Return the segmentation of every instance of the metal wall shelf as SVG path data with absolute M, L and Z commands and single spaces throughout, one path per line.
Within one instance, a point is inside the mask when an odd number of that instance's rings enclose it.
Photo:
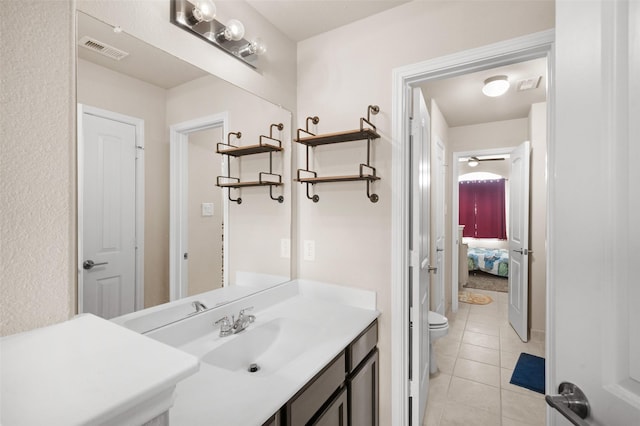
M 379 108 L 377 105 L 369 105 L 367 109 L 367 118 L 360 118 L 360 128 L 355 130 L 317 135 L 310 132 L 309 127 L 310 122 L 313 124 L 318 124 L 320 119 L 316 116 L 312 117 L 307 117 L 305 129 L 298 128 L 296 142 L 306 145 L 306 168 L 297 170 L 297 174 L 296 181 L 307 185 L 306 197 L 316 202 L 320 201 L 318 195 L 310 195 L 310 186 L 320 183 L 357 181 L 366 181 L 367 187 L 367 196 L 371 202 L 377 202 L 379 199 L 378 195 L 370 192 L 370 183 L 381 179 L 376 174 L 376 169 L 370 165 L 370 157 L 371 141 L 380 138 L 376 128 L 370 121 L 370 115 L 379 113 Z M 359 174 L 355 175 L 318 177 L 318 173 L 310 169 L 310 149 L 317 146 L 356 141 L 362 140 L 367 140 L 367 152 L 366 163 L 361 163 L 360 166 Z M 305 178 L 303 174 L 309 174 Z M 303 137 L 302 133 L 308 135 Z
M 283 196 L 274 197 L 273 192 L 273 186 L 282 186 L 282 175 L 273 173 L 273 162 L 272 153 L 283 151 L 281 140 L 274 138 L 273 133 L 274 127 L 281 132 L 285 126 L 281 123 L 270 125 L 269 136 L 264 135 L 260 135 L 258 145 L 238 146 L 231 144 L 231 136 L 233 135 L 239 140 L 242 136 L 242 132 L 229 132 L 227 136 L 227 143 L 218 143 L 216 150 L 217 153 L 227 156 L 227 176 L 217 176 L 216 186 L 224 188 L 228 188 L 228 199 L 241 205 L 242 199 L 239 197 L 234 200 L 231 196 L 231 189 L 239 189 L 245 187 L 269 186 L 269 192 L 270 198 L 281 203 L 285 200 Z M 269 153 L 269 172 L 259 172 L 259 176 L 258 181 L 240 181 L 240 179 L 230 175 L 230 157 L 240 157 L 248 155 L 260 154 L 261 153 Z M 277 181 L 271 180 L 264 180 L 262 176 L 271 176 L 277 178 Z

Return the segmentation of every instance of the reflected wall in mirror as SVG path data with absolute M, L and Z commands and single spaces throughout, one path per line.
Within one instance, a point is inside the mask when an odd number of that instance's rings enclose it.
M 290 239 L 291 182 L 290 173 L 291 112 L 228 83 L 83 13 L 78 12 L 77 98 L 78 102 L 78 290 L 79 312 L 91 312 L 109 318 L 170 301 L 171 294 L 193 295 L 228 285 L 239 285 L 259 289 L 290 279 L 290 253 L 283 251 Z M 268 187 L 222 189 L 216 186 L 216 178 L 227 173 L 225 157 L 215 152 L 217 143 L 226 142 L 227 132 L 243 132 L 236 145 L 257 145 L 261 135 L 268 135 L 272 123 L 284 123 L 284 130 L 276 132 L 284 150 L 272 156 L 271 166 L 282 178 L 283 185 L 273 189 L 275 195 L 284 197 L 283 204 L 271 200 Z M 170 191 L 173 184 L 169 167 L 175 167 L 170 128 L 212 116 L 224 118 L 218 124 L 183 134 L 184 156 L 180 163 L 184 197 L 178 206 L 171 206 Z M 230 174 L 243 180 L 258 180 L 258 173 L 269 171 L 269 153 L 229 159 Z M 170 223 L 178 224 L 184 230 L 179 245 L 170 246 Z M 178 267 L 169 261 L 171 250 L 182 254 Z M 227 190 L 233 197 L 242 196 L 243 204 L 229 203 Z M 172 280 L 176 267 L 183 268 L 177 280 Z

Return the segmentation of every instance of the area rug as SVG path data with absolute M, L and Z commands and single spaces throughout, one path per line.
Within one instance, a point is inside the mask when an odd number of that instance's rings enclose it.
M 472 304 L 485 305 L 490 303 L 494 300 L 490 296 L 482 294 L 467 292 L 469 291 L 459 291 L 459 301 L 465 303 Z
M 469 272 L 468 281 L 464 288 L 480 289 L 485 290 L 502 292 L 507 293 L 508 291 L 508 278 L 497 276 L 480 271 Z
M 510 381 L 510 383 L 545 395 L 545 359 L 537 356 L 525 353 L 521 353 L 518 360 Z

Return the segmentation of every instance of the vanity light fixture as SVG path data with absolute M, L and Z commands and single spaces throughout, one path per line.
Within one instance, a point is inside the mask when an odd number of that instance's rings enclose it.
M 251 41 L 244 38 L 245 34 L 245 28 L 242 22 L 236 19 L 231 19 L 225 24 L 215 19 L 216 13 L 216 7 L 212 0 L 171 0 L 170 22 L 197 36 L 220 49 L 253 68 L 256 66 L 251 63 L 259 56 L 266 52 L 266 45 L 258 38 Z
M 192 9 L 183 15 L 187 23 L 192 26 L 197 24 L 201 22 L 211 22 L 215 18 L 216 14 L 216 6 L 212 0 L 196 0 Z
M 267 48 L 262 39 L 258 38 L 250 42 L 238 50 L 237 54 L 243 58 L 252 55 L 260 56 L 266 53 Z
M 497 97 L 502 95 L 506 93 L 510 86 L 507 75 L 498 75 L 485 79 L 484 84 L 482 91 L 486 96 L 493 97 Z

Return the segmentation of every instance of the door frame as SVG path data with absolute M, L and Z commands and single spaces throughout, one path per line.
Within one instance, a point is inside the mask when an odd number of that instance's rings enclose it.
M 188 169 L 188 142 L 190 133 L 217 127 L 222 127 L 223 135 L 228 133 L 228 111 L 217 114 L 206 116 L 175 124 L 170 126 L 170 241 L 169 248 L 170 302 L 188 296 L 188 283 L 182 281 L 183 267 L 181 260 L 184 249 L 183 245 L 185 238 L 186 230 L 183 224 L 187 223 Z M 229 206 L 227 202 L 223 202 L 223 221 L 224 225 L 223 252 L 229 254 L 228 240 L 229 226 L 228 216 L 229 212 Z M 225 255 L 223 261 L 223 287 L 228 286 L 229 256 Z
M 392 190 L 394 202 L 392 206 L 391 285 L 391 328 L 392 424 L 408 424 L 409 391 L 408 380 L 408 337 L 409 323 L 408 274 L 410 262 L 408 246 L 408 211 L 410 191 L 407 174 L 409 157 L 408 149 L 410 100 L 411 85 L 431 79 L 451 77 L 546 56 L 548 73 L 547 144 L 551 146 L 554 124 L 552 119 L 554 110 L 553 82 L 555 30 L 547 30 L 473 49 L 393 69 L 392 76 Z M 546 353 L 554 353 L 549 346 L 554 342 L 551 334 L 554 328 L 553 318 L 549 311 L 549 296 L 553 280 L 549 279 L 547 289 Z M 553 359 L 546 363 L 546 384 L 555 383 L 553 373 Z M 546 166 L 547 170 L 553 169 L 551 157 Z M 547 203 L 547 216 L 550 210 Z
M 83 313 L 83 305 L 84 287 L 82 262 L 83 264 L 83 209 L 84 169 L 82 164 L 84 156 L 83 115 L 87 114 L 128 124 L 135 127 L 137 154 L 135 183 L 136 187 L 135 224 L 136 229 L 135 234 L 136 243 L 135 266 L 135 298 L 134 305 L 136 310 L 144 309 L 144 221 L 145 207 L 144 200 L 145 196 L 144 191 L 145 186 L 144 177 L 144 120 L 142 119 L 91 106 L 81 103 L 77 103 L 77 141 L 76 145 L 77 155 L 76 161 L 77 173 L 77 285 L 78 292 L 77 299 L 77 307 L 78 313 Z
M 451 214 L 453 218 L 459 217 L 459 193 L 458 180 L 460 168 L 459 165 L 459 159 L 462 157 L 492 155 L 507 155 L 512 151 L 514 147 L 500 148 L 460 151 L 452 152 L 452 181 L 451 179 L 452 187 Z M 459 307 L 458 299 L 454 296 L 458 291 L 459 269 L 459 247 L 462 242 L 460 240 L 456 245 L 452 244 L 452 263 L 451 267 L 452 275 L 452 312 L 457 312 Z M 452 238 L 457 239 L 458 231 L 458 220 L 452 220 L 451 230 L 452 234 Z

